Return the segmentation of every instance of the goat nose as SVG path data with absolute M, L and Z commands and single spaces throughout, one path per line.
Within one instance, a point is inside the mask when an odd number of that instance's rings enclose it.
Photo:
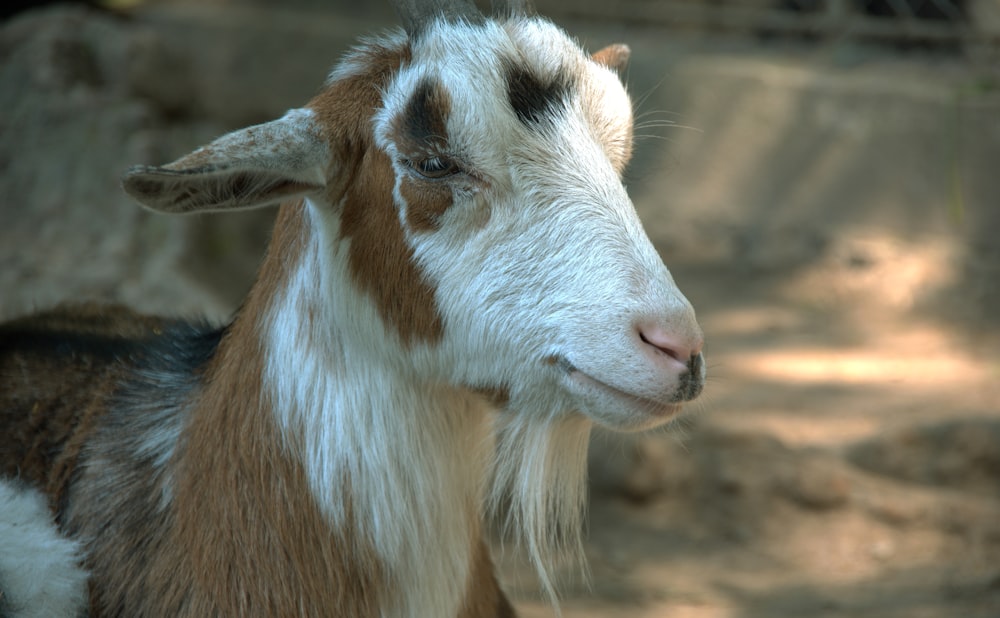
M 657 354 L 663 354 L 686 366 L 692 358 L 700 354 L 703 344 L 703 338 L 700 333 L 690 335 L 670 333 L 658 325 L 645 324 L 638 327 L 639 338 L 647 346 Z

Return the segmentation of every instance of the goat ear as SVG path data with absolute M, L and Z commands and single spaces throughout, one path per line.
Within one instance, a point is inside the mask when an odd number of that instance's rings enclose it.
M 607 46 L 592 54 L 592 60 L 620 74 L 624 72 L 631 54 L 629 46 L 625 44 L 618 43 Z
M 129 169 L 123 177 L 122 186 L 127 193 L 148 208 L 167 213 L 188 213 L 253 208 L 303 196 L 320 190 L 326 185 L 326 172 L 331 160 L 330 150 L 309 110 L 300 109 L 289 112 L 278 120 L 232 132 L 165 166 L 137 166 Z

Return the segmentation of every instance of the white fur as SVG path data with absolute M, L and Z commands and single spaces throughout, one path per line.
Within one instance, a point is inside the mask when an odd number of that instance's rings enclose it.
M 543 421 L 528 415 L 501 415 L 497 422 L 498 442 L 490 504 L 492 514 L 507 517 L 505 532 L 512 528 L 521 535 L 544 590 L 554 606 L 558 607 L 555 578 L 551 571 L 555 561 L 560 558 L 585 568 L 580 532 L 587 492 L 585 471 L 587 450 L 592 423 L 581 415 L 555 415 Z
M 690 304 L 682 295 L 645 234 L 616 169 L 631 134 L 631 104 L 620 82 L 609 70 L 590 61 L 562 31 L 544 20 L 532 19 L 474 26 L 438 24 L 413 46 L 413 62 L 392 82 L 375 122 L 376 136 L 396 162 L 400 218 L 406 230 L 406 206 L 398 184 L 410 172 L 392 140 L 392 122 L 425 74 L 441 81 L 451 98 L 448 134 L 450 153 L 471 173 L 451 179 L 454 202 L 438 229 L 431 233 L 407 230 L 407 237 L 433 286 L 448 329 L 430 361 L 447 383 L 510 385 L 509 412 L 501 415 L 491 495 L 495 505 L 510 496 L 515 527 L 520 530 L 546 591 L 555 599 L 549 567 L 555 555 L 580 555 L 579 530 L 586 489 L 584 460 L 591 423 L 596 422 L 618 429 L 640 429 L 662 424 L 669 416 L 656 414 L 652 401 L 666 401 L 676 387 L 676 376 L 666 373 L 641 353 L 635 324 L 647 319 L 700 337 Z M 567 110 L 549 130 L 533 131 L 518 123 L 507 103 L 501 60 L 514 57 L 541 76 L 572 72 L 576 84 Z M 568 359 L 580 372 L 568 377 L 563 367 L 543 361 L 553 357 Z
M 60 618 L 79 616 L 87 604 L 87 574 L 79 565 L 80 552 L 78 544 L 60 534 L 47 507 L 44 496 L 35 490 L 7 481 L 0 481 L 0 592 L 3 596 L 0 607 L 9 611 L 8 618 Z
M 455 202 L 438 232 L 408 234 L 423 269 L 436 286 L 439 305 L 449 325 L 439 356 L 442 369 L 453 382 L 486 383 L 500 379 L 539 394 L 554 386 L 567 391 L 563 409 L 578 409 L 602 424 L 621 429 L 645 428 L 664 422 L 633 403 L 565 378 L 559 371 L 538 372 L 537 360 L 557 354 L 599 382 L 647 400 L 663 400 L 676 386 L 675 377 L 640 355 L 635 323 L 649 319 L 699 336 L 690 304 L 679 291 L 648 238 L 609 157 L 610 144 L 599 139 L 615 123 L 595 120 L 595 114 L 618 120 L 624 132 L 631 118 L 628 99 L 620 82 L 608 83 L 608 71 L 589 61 L 558 28 L 541 20 L 518 20 L 502 26 L 438 26 L 448 34 L 431 31 L 413 48 L 413 61 L 388 90 L 375 124 L 381 147 L 400 160 L 391 138 L 392 121 L 425 73 L 441 79 L 453 100 L 448 132 L 450 149 L 473 173 L 452 180 Z M 498 58 L 518 57 L 540 74 L 571 70 L 578 83 L 569 111 L 551 131 L 532 131 L 520 125 L 508 107 Z M 461 220 L 482 203 L 488 204 L 489 220 L 485 227 L 462 225 Z M 549 415 L 549 402 L 544 400 L 540 415 Z M 396 163 L 399 178 L 406 173 L 404 164 Z M 535 408 L 529 401 L 518 401 L 519 407 Z
M 351 534 L 371 541 L 389 571 L 383 606 L 385 616 L 455 616 L 465 593 L 474 543 L 478 541 L 481 498 L 486 471 L 492 452 L 489 411 L 480 400 L 464 390 L 424 380 L 406 361 L 397 338 L 371 317 L 378 312 L 367 296 L 343 293 L 352 285 L 346 268 L 349 242 L 336 243 L 337 219 L 312 203 L 306 204 L 312 232 L 293 280 L 289 282 L 265 323 L 268 384 L 276 397 L 278 418 L 288 435 L 305 435 L 304 463 L 314 494 L 336 528 L 345 529 L 349 523 L 344 509 L 345 497 L 349 495 L 355 527 Z M 303 320 L 305 306 L 314 311 L 311 323 Z
M 397 49 L 403 46 L 407 39 L 406 33 L 400 28 L 388 32 L 381 36 L 371 36 L 361 37 L 358 44 L 341 59 L 327 77 L 326 85 L 364 73 L 367 68 L 367 52 L 374 48 Z

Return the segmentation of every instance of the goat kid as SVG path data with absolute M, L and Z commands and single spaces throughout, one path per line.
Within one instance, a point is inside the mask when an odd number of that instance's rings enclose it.
M 224 211 L 282 203 L 259 278 L 232 322 L 222 329 L 135 314 L 121 307 L 68 306 L 0 325 L 0 433 L 3 437 L 0 530 L 0 614 L 123 616 L 511 616 L 514 612 L 497 583 L 481 524 L 488 507 L 503 502 L 550 594 L 549 556 L 578 551 L 587 440 L 593 423 L 622 431 L 663 425 L 703 386 L 702 336 L 693 312 L 645 235 L 620 178 L 631 152 L 632 108 L 616 71 L 626 60 L 627 48 L 615 45 L 589 56 L 552 23 L 517 9 L 500 18 L 485 18 L 463 0 L 430 11 L 401 7 L 407 30 L 366 42 L 343 59 L 314 100 L 272 122 L 231 133 L 164 167 L 135 167 L 123 178 L 125 191 L 153 210 L 170 213 Z M 61 576 L 50 590 L 23 583 L 29 566 Z M 40 551 L 64 566 L 31 563 Z M 40 515 L 43 493 L 55 520 Z

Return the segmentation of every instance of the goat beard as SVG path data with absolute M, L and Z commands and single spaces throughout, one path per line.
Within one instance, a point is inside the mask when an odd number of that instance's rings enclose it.
M 587 454 L 592 422 L 579 414 L 550 415 L 540 419 L 532 415 L 509 412 L 500 414 L 497 420 L 496 445 L 492 487 L 489 497 L 490 510 L 495 519 L 502 523 L 503 536 L 518 535 L 537 572 L 542 588 L 554 606 L 558 607 L 554 569 L 557 565 L 572 564 L 586 573 L 581 534 L 587 491 Z

